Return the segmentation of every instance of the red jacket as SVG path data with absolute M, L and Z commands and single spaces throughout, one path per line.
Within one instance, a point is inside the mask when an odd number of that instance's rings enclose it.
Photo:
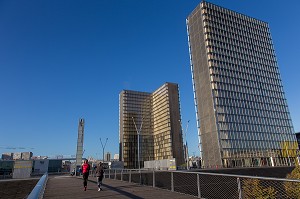
M 90 168 L 90 165 L 86 163 L 85 162 L 82 166 L 82 173 L 86 173 L 89 172 Z

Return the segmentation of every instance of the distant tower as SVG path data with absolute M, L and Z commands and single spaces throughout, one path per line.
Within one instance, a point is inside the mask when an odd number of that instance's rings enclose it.
M 81 166 L 83 153 L 83 146 L 84 130 L 84 119 L 80 119 L 79 121 L 78 130 L 78 137 L 77 144 L 76 161 L 76 167 Z
M 106 154 L 106 158 L 105 159 L 106 161 L 110 161 L 111 159 L 111 155 L 108 151 Z

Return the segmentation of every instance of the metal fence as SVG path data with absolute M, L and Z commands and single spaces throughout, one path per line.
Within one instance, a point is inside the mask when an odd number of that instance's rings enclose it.
M 227 198 L 236 199 L 253 199 L 260 198 L 262 199 L 267 198 L 269 199 L 300 198 L 300 180 L 261 177 L 245 176 L 213 173 L 193 172 L 172 171 L 126 170 L 105 170 L 105 178 L 119 180 L 159 188 L 190 195 L 200 198 L 213 199 L 229 199 Z
M 27 199 L 38 199 L 43 198 L 44 191 L 47 183 L 48 177 L 48 173 L 46 172 L 40 179 L 34 188 L 28 196 Z

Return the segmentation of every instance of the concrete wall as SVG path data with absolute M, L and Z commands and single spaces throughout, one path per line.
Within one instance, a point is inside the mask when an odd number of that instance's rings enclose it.
M 16 160 L 14 165 L 13 174 L 13 178 L 29 178 L 31 174 L 33 162 L 30 160 L 26 161 L 28 160 Z
M 150 161 L 145 161 L 144 164 L 144 168 L 147 169 L 165 170 L 176 170 L 176 162 L 175 158 L 173 159 L 156 160 Z
M 37 174 L 45 174 L 43 173 L 48 172 L 49 160 L 47 159 L 41 159 L 39 160 L 35 160 L 34 163 L 34 173 Z

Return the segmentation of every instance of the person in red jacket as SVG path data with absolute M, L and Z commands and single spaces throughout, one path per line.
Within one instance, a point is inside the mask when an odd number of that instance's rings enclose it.
M 90 165 L 88 164 L 88 160 L 85 160 L 81 167 L 83 178 L 84 182 L 83 180 L 84 190 L 85 192 L 87 188 L 87 182 L 89 174 L 90 169 Z

